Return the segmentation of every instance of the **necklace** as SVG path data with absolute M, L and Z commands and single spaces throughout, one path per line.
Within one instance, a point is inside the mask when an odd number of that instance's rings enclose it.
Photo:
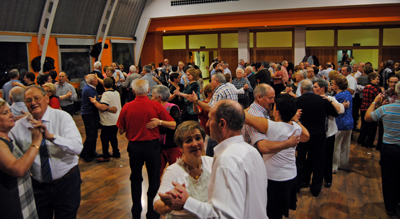
M 201 164 L 202 166 L 201 161 L 199 167 L 200 168 L 194 167 L 190 165 L 185 162 L 183 162 L 183 167 L 184 165 L 185 169 L 189 174 L 191 176 L 195 179 L 199 179 L 200 176 L 202 172 Z

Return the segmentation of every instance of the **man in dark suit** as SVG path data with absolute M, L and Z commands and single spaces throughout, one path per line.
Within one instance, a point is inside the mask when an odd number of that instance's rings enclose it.
M 250 83 L 250 84 L 253 89 L 254 90 L 256 86 L 257 82 L 257 80 L 255 76 L 252 71 L 253 71 L 253 70 L 252 66 L 247 66 L 245 69 L 245 74 L 247 78 Z M 251 105 L 254 101 L 254 99 L 253 92 L 249 92 L 249 105 Z
M 259 84 L 264 83 L 271 85 L 271 74 L 268 70 L 269 66 L 269 63 L 267 62 L 262 62 L 258 72 L 257 72 L 255 76 Z
M 101 80 L 101 83 L 98 83 L 96 87 L 97 94 L 100 95 L 105 92 L 104 87 L 102 83 L 104 78 L 102 74 L 102 63 L 100 61 L 96 61 L 94 64 L 94 70 L 89 74 L 96 74 L 98 78 L 102 79 Z
M 320 192 L 322 184 L 324 171 L 324 157 L 325 151 L 326 129 L 326 124 L 327 114 L 335 117 L 338 115 L 335 109 L 329 101 L 313 93 L 313 85 L 311 81 L 307 79 L 302 82 L 300 87 L 302 95 L 296 99 L 299 109 L 302 109 L 302 115 L 300 121 L 307 129 L 310 134 L 310 140 L 305 143 L 300 143 L 297 148 L 297 157 L 296 157 L 298 192 L 302 186 L 303 187 L 308 186 L 312 172 L 313 174 L 312 183 L 310 189 L 313 196 L 318 196 Z

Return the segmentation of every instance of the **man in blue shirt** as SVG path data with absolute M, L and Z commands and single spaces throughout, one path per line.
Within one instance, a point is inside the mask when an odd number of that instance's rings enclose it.
M 19 79 L 18 81 L 19 75 L 19 71 L 16 69 L 12 69 L 9 73 L 10 81 L 4 84 L 3 88 L 2 97 L 5 101 L 11 105 L 11 102 L 9 98 L 9 93 L 12 88 L 12 84 L 13 82 L 17 82 L 21 83 Z

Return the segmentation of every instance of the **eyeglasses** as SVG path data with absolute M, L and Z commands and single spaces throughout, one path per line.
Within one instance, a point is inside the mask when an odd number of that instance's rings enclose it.
M 37 102 L 41 101 L 41 99 L 46 95 L 44 95 L 39 97 L 37 96 L 33 98 L 34 99 L 30 98 L 26 99 L 25 102 L 26 103 L 32 103 L 33 101 Z
M 46 90 L 47 93 L 53 92 L 50 90 Z
M 398 82 L 394 81 L 389 81 L 389 83 L 393 83 L 396 84 Z

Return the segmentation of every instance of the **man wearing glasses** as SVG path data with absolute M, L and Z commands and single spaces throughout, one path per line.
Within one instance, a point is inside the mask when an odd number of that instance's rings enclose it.
M 31 168 L 32 182 L 37 210 L 39 218 L 43 219 L 52 218 L 54 214 L 56 218 L 76 218 L 78 209 L 80 204 L 80 187 L 81 181 L 80 172 L 78 166 L 78 156 L 83 148 L 82 139 L 74 121 L 66 112 L 48 107 L 49 99 L 45 90 L 39 86 L 32 85 L 25 90 L 24 101 L 31 115 L 29 115 L 19 120 L 11 131 L 10 137 L 23 152 L 27 152 L 30 147 L 39 147 L 40 153 L 37 154 L 34 162 Z M 40 127 L 43 133 L 43 140 L 41 145 L 32 145 L 30 127 Z

